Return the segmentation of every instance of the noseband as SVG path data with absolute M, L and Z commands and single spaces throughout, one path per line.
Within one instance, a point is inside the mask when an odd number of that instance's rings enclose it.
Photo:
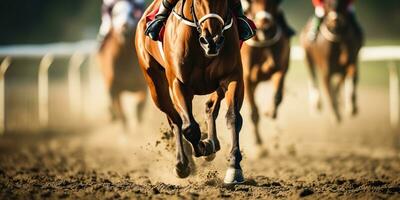
M 246 44 L 252 47 L 258 47 L 262 48 L 263 47 L 267 47 L 271 46 L 275 44 L 281 39 L 282 35 L 282 30 L 280 26 L 278 25 L 276 25 L 276 31 L 274 35 L 271 39 L 267 40 L 258 41 L 254 40 L 254 38 L 251 39 L 246 41 Z M 255 16 L 255 20 L 262 20 L 266 19 L 272 22 L 274 21 L 273 15 L 270 13 L 266 11 L 259 11 L 261 12 L 257 12 Z M 270 29 L 271 29 L 272 25 L 264 29 L 266 31 Z

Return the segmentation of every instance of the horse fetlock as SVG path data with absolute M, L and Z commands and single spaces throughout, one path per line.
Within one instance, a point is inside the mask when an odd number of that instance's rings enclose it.
M 201 138 L 201 134 L 199 126 L 197 123 L 191 123 L 187 125 L 184 125 L 182 128 L 182 132 L 185 137 L 193 146 L 198 144 Z

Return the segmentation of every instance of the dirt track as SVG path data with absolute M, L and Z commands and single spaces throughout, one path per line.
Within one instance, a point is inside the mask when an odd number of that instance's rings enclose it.
M 107 198 L 111 199 L 120 198 L 153 198 L 198 199 L 233 198 L 239 199 L 258 198 L 277 198 L 281 199 L 307 197 L 311 198 L 376 199 L 400 199 L 400 159 L 392 157 L 377 157 L 352 154 L 346 154 L 327 156 L 305 155 L 272 155 L 263 159 L 247 159 L 242 163 L 248 180 L 245 184 L 232 187 L 225 187 L 221 182 L 225 166 L 223 159 L 217 159 L 216 163 L 210 164 L 202 160 L 197 160 L 197 174 L 185 180 L 178 180 L 172 176 L 173 155 L 165 153 L 163 144 L 156 145 L 151 143 L 138 147 L 133 147 L 129 142 L 146 139 L 130 136 L 124 136 L 108 135 L 104 132 L 95 134 L 64 136 L 33 136 L 23 139 L 16 137 L 3 138 L 1 144 L 0 167 L 0 199 L 85 198 Z
M 244 156 L 242 166 L 247 180 L 245 184 L 227 188 L 221 183 L 227 166 L 227 153 L 230 139 L 225 132 L 224 107 L 217 122 L 222 149 L 212 163 L 208 163 L 201 159 L 196 159 L 196 173 L 183 181 L 173 175 L 174 154 L 166 141 L 161 139 L 162 133 L 166 127 L 163 118 L 150 102 L 147 106 L 146 123 L 127 134 L 121 133 L 119 125 L 102 125 L 90 131 L 51 133 L 35 135 L 21 134 L 11 134 L 0 137 L 0 199 L 57 199 L 61 198 L 76 199 L 116 199 L 147 198 L 160 199 L 170 198 L 177 199 L 214 199 L 218 198 L 249 199 L 294 199 L 298 198 L 321 199 L 400 199 L 400 159 L 395 142 L 400 137 L 388 129 L 388 108 L 386 103 L 379 107 L 372 106 L 371 102 L 387 102 L 386 90 L 379 88 L 360 88 L 361 114 L 357 119 L 346 119 L 342 125 L 332 125 L 324 117 L 308 115 L 307 96 L 295 91 L 305 91 L 305 85 L 294 82 L 289 82 L 285 100 L 282 106 L 279 120 L 273 124 L 270 120 L 262 119 L 262 132 L 268 156 L 258 159 L 250 124 L 246 106 L 242 109 L 245 122 L 241 137 L 241 143 Z M 204 99 L 196 101 L 195 111 L 197 118 L 201 119 Z M 293 91 L 294 86 L 300 87 Z

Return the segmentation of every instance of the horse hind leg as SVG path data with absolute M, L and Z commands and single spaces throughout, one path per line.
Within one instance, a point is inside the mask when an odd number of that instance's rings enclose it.
M 146 55 L 138 54 L 139 63 L 142 68 L 146 81 L 149 87 L 150 93 L 154 103 L 159 109 L 167 115 L 168 121 L 173 132 L 175 136 L 176 142 L 176 157 L 177 161 L 175 165 L 175 169 L 174 171 L 177 177 L 181 178 L 185 178 L 189 176 L 190 172 L 189 161 L 184 149 L 181 125 L 182 127 L 182 121 L 179 115 L 175 109 L 172 102 L 169 92 L 169 85 L 165 73 L 162 69 L 162 66 L 154 59 L 147 54 Z
M 205 151 L 210 151 L 205 153 L 206 154 L 210 154 L 210 155 L 206 157 L 206 161 L 211 161 L 215 158 L 216 152 L 220 150 L 220 144 L 218 139 L 217 136 L 216 126 L 215 121 L 218 116 L 219 111 L 220 107 L 220 103 L 223 98 L 224 95 L 221 89 L 218 89 L 217 91 L 212 94 L 210 98 L 206 103 L 206 107 L 205 111 L 206 115 L 208 130 L 208 137 L 204 142 L 203 140 L 205 147 Z
M 312 112 L 319 111 L 322 109 L 321 95 L 320 92 L 318 85 L 318 80 L 315 63 L 309 54 L 308 52 L 306 55 L 306 62 L 307 60 L 310 75 L 309 84 L 308 83 L 309 93 L 309 97 L 310 107 L 312 110 Z

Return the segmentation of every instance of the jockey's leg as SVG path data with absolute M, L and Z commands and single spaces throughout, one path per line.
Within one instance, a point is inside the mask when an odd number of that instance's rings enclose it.
M 311 24 L 311 26 L 307 36 L 310 41 L 315 41 L 318 35 L 320 25 L 321 25 L 323 18 L 325 14 L 324 8 L 320 6 L 317 6 L 315 9 L 315 14 L 312 19 Z
M 361 36 L 363 35 L 363 31 L 362 28 L 358 22 L 356 17 L 355 10 L 354 6 L 352 5 L 351 4 L 348 8 L 348 11 L 349 21 L 351 25 L 352 26 L 353 26 L 356 32 L 356 35 Z
M 159 34 L 164 24 L 172 10 L 178 1 L 179 0 L 162 0 L 162 3 L 161 3 L 157 14 L 156 15 L 154 20 L 147 24 L 147 29 L 146 27 L 145 34 L 147 35 L 153 40 L 158 40 Z
M 239 39 L 244 41 L 249 39 L 255 35 L 255 27 L 254 27 L 250 24 L 253 24 L 245 15 L 243 11 L 242 5 L 240 0 L 231 0 L 230 4 L 230 8 L 234 14 L 237 18 L 238 29 L 239 35 Z
M 295 35 L 295 31 L 289 26 L 284 15 L 283 11 L 279 9 L 277 13 L 277 20 L 278 24 L 280 24 L 286 36 L 291 37 Z

